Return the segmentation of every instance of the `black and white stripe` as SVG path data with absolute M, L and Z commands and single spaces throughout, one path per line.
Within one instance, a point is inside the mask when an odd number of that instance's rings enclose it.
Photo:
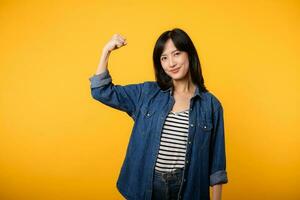
M 183 168 L 185 160 L 186 148 L 188 136 L 189 120 L 189 109 L 184 111 L 178 112 L 175 113 L 171 111 L 168 115 L 164 124 L 160 141 L 159 153 L 156 161 L 155 170 L 162 172 L 169 172 L 174 170 L 177 168 Z

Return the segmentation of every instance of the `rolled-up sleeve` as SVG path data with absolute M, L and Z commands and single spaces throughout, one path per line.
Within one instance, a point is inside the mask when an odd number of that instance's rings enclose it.
M 125 112 L 129 115 L 135 120 L 137 108 L 139 107 L 142 96 L 142 92 L 144 83 L 121 85 L 113 84 L 111 75 L 106 67 L 106 70 L 99 74 L 89 77 L 91 93 L 92 97 L 96 100 L 106 105 L 111 107 Z
M 213 131 L 211 147 L 210 160 L 210 186 L 212 186 L 218 184 L 224 184 L 228 182 L 228 180 L 226 168 L 226 159 L 225 144 L 224 123 L 223 112 L 223 108 L 221 104 L 220 104 L 218 108 L 215 112 L 214 110 L 213 119 Z
M 105 71 L 100 74 L 94 75 L 89 78 L 90 82 L 90 88 L 95 88 L 103 86 L 108 84 L 113 81 L 112 80 L 112 79 L 108 69 L 105 70 Z

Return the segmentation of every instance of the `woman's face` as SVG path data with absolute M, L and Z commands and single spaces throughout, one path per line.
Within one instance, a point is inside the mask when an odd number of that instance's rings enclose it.
M 173 80 L 178 80 L 185 79 L 188 77 L 189 67 L 189 61 L 187 52 L 177 50 L 177 49 L 174 45 L 173 41 L 169 38 L 166 43 L 160 59 L 161 64 L 166 74 L 170 76 Z

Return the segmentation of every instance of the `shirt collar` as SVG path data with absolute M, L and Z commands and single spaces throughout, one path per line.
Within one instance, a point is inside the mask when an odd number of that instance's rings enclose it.
M 199 87 L 197 84 L 196 87 L 195 92 L 192 98 L 196 96 L 198 96 L 202 98 L 203 97 L 203 93 L 201 92 L 200 91 Z M 167 89 L 162 91 L 165 92 L 169 92 L 170 95 L 173 95 L 173 87 L 172 86 Z

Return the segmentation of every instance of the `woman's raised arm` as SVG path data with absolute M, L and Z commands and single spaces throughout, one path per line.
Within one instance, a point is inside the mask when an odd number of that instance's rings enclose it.
M 118 34 L 114 34 L 110 41 L 107 43 L 103 49 L 99 65 L 95 74 L 89 78 L 90 82 L 91 93 L 93 98 L 103 103 L 104 104 L 119 110 L 124 111 L 134 119 L 135 119 L 136 115 L 136 111 L 137 111 L 141 101 L 142 93 L 143 83 L 136 84 L 122 85 L 124 86 L 112 84 L 112 79 L 108 69 L 107 68 L 109 56 L 111 51 L 119 48 L 127 44 L 126 39 Z
M 104 72 L 106 70 L 110 53 L 111 53 L 111 51 L 115 50 L 121 47 L 126 45 L 127 44 L 126 40 L 127 39 L 119 34 L 114 34 L 110 40 L 105 46 L 103 49 L 99 64 L 97 69 L 96 74 L 97 75 Z

